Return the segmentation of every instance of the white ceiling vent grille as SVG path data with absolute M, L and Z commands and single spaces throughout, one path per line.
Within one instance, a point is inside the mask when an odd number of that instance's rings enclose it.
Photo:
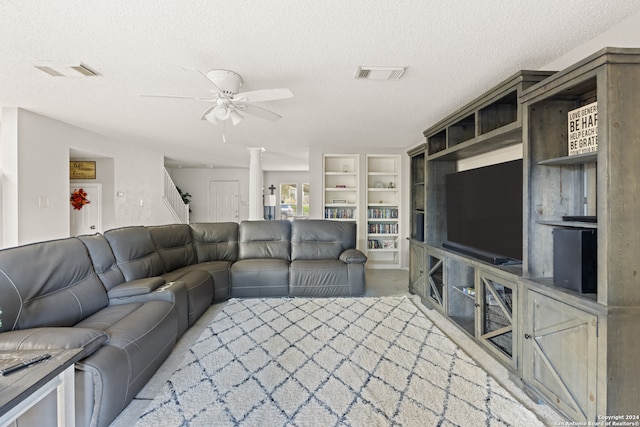
M 100 76 L 99 73 L 83 63 L 69 65 L 65 64 L 64 65 L 60 64 L 44 63 L 46 64 L 34 64 L 34 67 L 54 77 L 85 77 Z
M 407 66 L 359 66 L 356 71 L 354 78 L 357 79 L 382 80 L 398 80 L 403 74 Z

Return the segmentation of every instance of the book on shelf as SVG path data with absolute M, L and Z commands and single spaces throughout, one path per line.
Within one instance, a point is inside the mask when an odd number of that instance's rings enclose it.
M 350 219 L 354 218 L 354 208 L 325 208 L 325 219 Z
M 368 223 L 368 234 L 398 234 L 398 223 Z
M 398 219 L 398 208 L 368 208 L 368 217 L 371 219 Z
M 395 249 L 395 242 L 392 240 L 384 240 L 372 239 L 368 239 L 367 244 L 367 248 L 370 249 Z

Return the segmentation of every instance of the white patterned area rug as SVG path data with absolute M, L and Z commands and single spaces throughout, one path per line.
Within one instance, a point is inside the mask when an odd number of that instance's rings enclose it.
M 541 422 L 446 336 L 407 297 L 232 299 L 203 333 L 157 396 L 142 414 L 136 426 L 358 426 L 543 426 Z

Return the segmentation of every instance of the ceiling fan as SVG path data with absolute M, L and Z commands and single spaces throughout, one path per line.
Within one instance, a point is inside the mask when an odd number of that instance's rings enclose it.
M 201 119 L 216 124 L 230 119 L 233 125 L 240 123 L 244 118 L 244 113 L 272 121 L 278 120 L 282 116 L 252 103 L 277 100 L 293 97 L 292 91 L 285 88 L 239 92 L 242 82 L 242 78 L 239 74 L 232 71 L 221 69 L 214 69 L 205 73 L 194 68 L 182 67 L 187 70 L 194 71 L 203 76 L 213 88 L 210 90 L 211 96 L 207 97 L 173 95 L 139 94 L 144 97 L 152 97 L 188 99 L 212 103 L 202 114 Z

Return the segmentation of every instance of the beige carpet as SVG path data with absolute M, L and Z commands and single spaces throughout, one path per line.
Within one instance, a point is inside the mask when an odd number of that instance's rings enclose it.
M 223 426 L 227 425 L 366 426 L 404 425 L 409 426 L 477 426 L 530 426 L 543 425 L 538 419 L 442 332 L 407 297 L 359 298 L 297 298 L 232 300 L 205 330 L 159 393 L 142 414 L 136 426 Z

